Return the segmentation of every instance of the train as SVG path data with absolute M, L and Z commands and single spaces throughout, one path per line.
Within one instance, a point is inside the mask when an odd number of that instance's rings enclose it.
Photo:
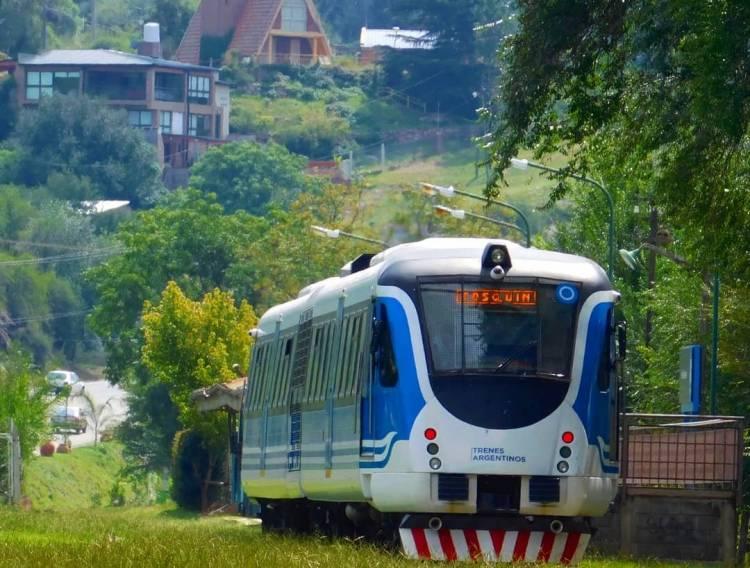
M 241 416 L 241 485 L 245 494 L 259 505 L 264 530 L 369 536 L 400 544 L 407 557 L 453 560 L 522 561 L 576 563 L 584 553 L 592 533 L 590 519 L 605 514 L 618 489 L 619 370 L 626 336 L 615 312 L 619 297 L 601 267 L 584 257 L 524 247 L 511 241 L 473 238 L 431 238 L 360 256 L 342 268 L 340 274 L 305 287 L 295 299 L 267 310 L 252 333 L 255 339 Z

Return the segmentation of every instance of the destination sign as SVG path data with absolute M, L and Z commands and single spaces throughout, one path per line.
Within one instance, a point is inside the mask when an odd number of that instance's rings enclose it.
M 480 289 L 468 291 L 459 289 L 455 291 L 455 300 L 457 304 L 480 306 L 501 306 L 506 305 L 520 307 L 535 307 L 537 304 L 537 294 L 536 290 L 521 289 Z

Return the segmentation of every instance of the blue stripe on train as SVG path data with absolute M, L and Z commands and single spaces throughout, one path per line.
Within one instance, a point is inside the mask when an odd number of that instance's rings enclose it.
M 617 473 L 618 467 L 607 464 L 610 454 L 604 455 L 604 451 L 598 442 L 600 438 L 608 447 L 611 443 L 611 411 L 609 403 L 610 395 L 609 391 L 598 391 L 597 384 L 599 368 L 604 351 L 604 342 L 608 337 L 607 332 L 610 322 L 611 312 L 614 306 L 611 302 L 598 304 L 593 310 L 588 324 L 587 337 L 582 368 L 582 375 L 577 399 L 572 406 L 584 425 L 589 444 L 595 446 L 599 455 L 603 471 L 607 473 Z
M 375 468 L 384 467 L 389 462 L 393 446 L 399 440 L 408 440 L 415 419 L 426 403 L 419 387 L 412 343 L 412 339 L 405 310 L 402 304 L 394 298 L 377 298 L 375 314 L 380 314 L 380 309 L 383 305 L 387 312 L 390 334 L 392 339 L 398 374 L 398 381 L 394 387 L 384 387 L 380 382 L 378 374 L 374 377 L 372 392 L 372 432 L 368 431 L 370 406 L 368 398 L 363 399 L 362 426 L 362 440 L 381 440 L 394 431 L 395 435 L 387 447 L 387 451 L 383 459 L 378 461 L 361 461 L 361 468 Z

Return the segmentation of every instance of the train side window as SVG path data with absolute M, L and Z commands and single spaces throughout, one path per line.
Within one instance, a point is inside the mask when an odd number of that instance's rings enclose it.
M 375 361 L 380 370 L 380 381 L 383 387 L 392 387 L 396 385 L 398 381 L 398 373 L 388 319 L 386 307 L 381 305 L 380 319 L 376 321 L 376 342 Z
M 262 364 L 263 347 L 256 345 L 253 350 L 253 357 L 248 375 L 248 388 L 246 396 L 246 401 L 245 408 L 248 410 L 254 407 L 257 396 L 257 392 L 259 384 L 259 374 Z
M 351 347 L 351 341 L 350 334 L 352 317 L 345 317 L 342 324 L 340 347 L 337 359 L 337 363 L 336 378 L 334 392 L 337 398 L 342 396 L 345 382 L 348 371 L 348 358 Z
M 352 345 L 349 360 L 349 370 L 345 387 L 345 394 L 349 395 L 353 393 L 353 388 L 358 370 L 357 371 L 358 365 L 357 364 L 360 347 L 361 314 L 356 314 L 353 318 L 353 322 L 351 338 Z
M 288 339 L 287 338 L 284 349 L 284 371 L 280 378 L 279 392 L 277 396 L 277 406 L 282 406 L 286 403 L 288 396 L 290 379 L 292 372 L 292 367 L 294 348 L 294 337 L 292 337 Z
M 312 398 L 312 394 L 314 391 L 314 383 L 317 371 L 319 358 L 320 328 L 316 326 L 313 330 L 313 335 L 311 343 L 311 351 L 310 362 L 305 385 L 305 394 L 304 401 L 309 402 Z
M 313 394 L 313 400 L 321 400 L 322 398 L 324 379 L 326 373 L 327 363 L 328 335 L 328 324 L 326 323 L 321 326 L 321 337 L 319 366 L 318 367 Z

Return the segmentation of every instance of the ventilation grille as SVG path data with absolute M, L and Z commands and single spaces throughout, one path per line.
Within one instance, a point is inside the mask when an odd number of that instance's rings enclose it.
M 560 479 L 556 477 L 531 477 L 529 481 L 529 502 L 551 503 L 560 501 Z
M 439 474 L 438 479 L 438 498 L 442 501 L 466 501 L 469 497 L 469 481 L 467 476 L 459 474 Z

